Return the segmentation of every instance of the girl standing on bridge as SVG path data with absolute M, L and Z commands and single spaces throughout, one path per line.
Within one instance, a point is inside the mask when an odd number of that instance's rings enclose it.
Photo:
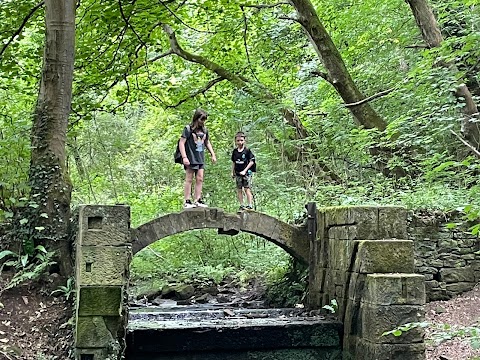
M 179 148 L 182 158 L 182 162 L 186 171 L 184 187 L 184 208 L 207 207 L 201 198 L 204 178 L 205 148 L 210 152 L 212 163 L 216 163 L 216 156 L 210 141 L 208 131 L 204 124 L 208 115 L 205 110 L 198 108 L 195 112 L 190 125 L 185 126 L 179 141 Z M 191 195 L 193 179 L 195 174 L 195 180 L 193 204 L 191 200 Z

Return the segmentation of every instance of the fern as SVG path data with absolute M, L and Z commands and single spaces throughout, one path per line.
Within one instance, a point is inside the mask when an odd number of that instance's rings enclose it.
M 38 278 L 52 265 L 56 263 L 52 260 L 55 253 L 53 252 L 48 252 L 41 258 L 41 262 L 37 263 L 31 263 L 16 273 L 2 291 L 15 287 L 26 281 L 39 279 Z

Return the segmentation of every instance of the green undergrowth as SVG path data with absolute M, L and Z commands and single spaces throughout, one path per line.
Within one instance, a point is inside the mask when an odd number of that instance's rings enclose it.
M 246 285 L 250 280 L 262 278 L 269 282 L 279 278 L 284 271 L 288 268 L 290 256 L 277 246 L 257 237 L 246 234 L 241 234 L 234 236 L 217 235 L 214 230 L 198 230 L 162 239 L 147 247 L 134 256 L 131 265 L 131 291 L 134 296 L 143 293 L 149 289 L 158 289 L 171 282 L 182 283 L 197 283 L 201 282 L 219 284 L 226 278 L 236 282 L 239 286 Z

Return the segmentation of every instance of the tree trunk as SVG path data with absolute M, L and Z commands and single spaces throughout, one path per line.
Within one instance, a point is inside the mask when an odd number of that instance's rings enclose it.
M 290 2 L 295 8 L 298 16 L 298 20 L 303 27 L 322 62 L 327 72 L 326 80 L 334 87 L 346 104 L 357 103 L 366 98 L 360 91 L 352 79 L 339 52 L 328 33 L 319 19 L 315 9 L 309 0 L 290 0 Z M 368 102 L 349 107 L 349 108 L 356 122 L 366 128 L 376 128 L 380 130 L 384 130 L 387 124 L 375 111 Z
M 66 134 L 71 105 L 75 41 L 75 13 L 76 7 L 75 0 L 45 0 L 46 37 L 42 73 L 36 107 L 34 114 L 31 138 L 32 150 L 29 179 L 31 186 L 31 198 L 38 206 L 29 216 L 30 229 L 33 229 L 35 244 L 42 243 L 46 245 L 48 250 L 56 251 L 56 258 L 59 264 L 61 274 L 68 276 L 72 269 L 68 231 L 70 214 L 71 187 L 66 168 Z
M 439 47 L 443 40 L 439 25 L 427 0 L 405 0 L 409 5 L 412 11 L 414 17 L 422 35 L 423 39 L 430 48 Z M 480 149 L 480 130 L 476 121 L 478 118 L 478 108 L 468 87 L 464 84 L 458 84 L 455 94 L 458 100 L 463 106 L 463 111 L 464 115 L 461 126 L 461 130 L 464 137 L 467 142 L 476 149 Z M 458 72 L 456 64 L 452 63 L 440 64 L 449 67 Z
M 422 38 L 426 43 L 429 48 L 434 48 L 440 46 L 443 40 L 439 26 L 431 8 L 426 0 L 406 0 L 410 7 L 414 16 L 416 22 L 422 34 Z

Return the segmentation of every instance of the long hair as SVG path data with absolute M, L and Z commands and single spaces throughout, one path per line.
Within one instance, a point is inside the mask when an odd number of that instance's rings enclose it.
M 208 117 L 208 115 L 206 111 L 200 108 L 196 108 L 195 112 L 192 119 L 191 125 L 190 125 L 192 130 L 200 129 L 205 132 L 205 129 L 204 124 L 202 125 L 199 124 L 199 121 Z

